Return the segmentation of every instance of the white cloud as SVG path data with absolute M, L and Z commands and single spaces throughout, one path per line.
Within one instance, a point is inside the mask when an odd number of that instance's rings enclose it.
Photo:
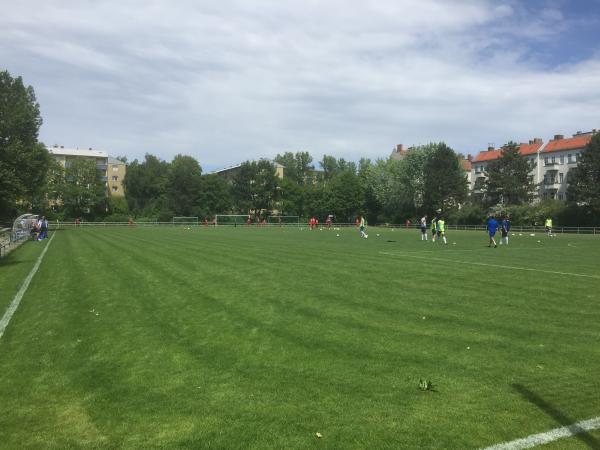
M 597 52 L 591 59 L 568 65 L 541 66 L 536 55 L 545 40 L 559 37 L 569 25 L 558 8 L 550 5 L 535 16 L 513 1 L 471 0 L 448 2 L 442 0 L 269 2 L 265 1 L 169 2 L 157 0 L 149 2 L 61 2 L 62 8 L 43 2 L 13 5 L 0 20 L 0 59 L 14 75 L 20 75 L 36 89 L 45 121 L 40 137 L 50 144 L 102 147 L 112 153 L 141 158 L 146 151 L 170 160 L 177 153 L 189 153 L 210 169 L 287 150 L 308 150 L 318 160 L 325 152 L 350 159 L 387 156 L 396 143 L 414 144 L 443 139 L 459 151 L 475 151 L 494 141 L 520 140 L 599 126 L 593 104 L 600 99 L 600 59 Z

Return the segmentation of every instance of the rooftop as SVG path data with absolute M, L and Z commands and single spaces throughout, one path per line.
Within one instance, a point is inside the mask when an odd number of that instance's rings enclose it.
M 47 149 L 50 153 L 54 155 L 75 156 L 83 156 L 101 158 L 108 158 L 108 153 L 105 151 L 95 150 L 91 148 L 87 149 L 81 149 L 77 148 L 75 149 L 69 148 L 65 148 L 62 146 L 56 146 L 52 147 L 47 147 Z

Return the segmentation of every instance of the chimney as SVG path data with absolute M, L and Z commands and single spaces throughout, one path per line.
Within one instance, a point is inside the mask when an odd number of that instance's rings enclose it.
M 467 155 L 467 159 L 470 163 L 471 162 L 473 158 L 474 157 L 470 154 Z
M 554 134 L 554 139 L 555 141 L 564 139 L 564 135 L 560 134 L 556 134 L 555 136 Z
M 396 147 L 396 152 L 401 153 L 404 151 L 404 147 L 403 144 L 398 144 Z
M 60 148 L 63 149 L 64 149 L 64 146 L 61 145 Z
M 543 142 L 542 138 L 534 138 L 533 141 L 534 144 L 542 144 Z
M 90 147 L 87 149 L 91 151 L 92 149 L 92 147 Z
M 487 151 L 493 151 L 494 149 L 494 144 L 492 143 L 488 143 Z

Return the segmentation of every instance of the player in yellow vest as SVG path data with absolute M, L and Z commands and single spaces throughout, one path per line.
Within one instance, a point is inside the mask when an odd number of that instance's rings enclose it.
M 552 225 L 553 227 L 552 221 L 552 217 L 551 219 L 550 217 L 546 219 L 545 224 L 545 228 L 546 232 L 550 238 L 552 235 Z

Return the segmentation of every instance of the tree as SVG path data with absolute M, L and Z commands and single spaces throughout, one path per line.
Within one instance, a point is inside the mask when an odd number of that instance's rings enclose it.
M 257 161 L 247 161 L 242 164 L 233 179 L 232 190 L 233 199 L 238 211 L 244 214 L 254 211 L 257 215 L 264 211 L 272 211 L 275 202 L 278 198 L 278 189 L 279 185 L 274 164 L 266 160 Z
M 313 159 L 308 152 L 297 152 L 294 154 L 291 152 L 287 152 L 282 155 L 278 154 L 274 159 L 275 162 L 284 166 L 284 178 L 294 181 L 296 183 L 301 185 L 309 181 L 311 172 L 315 168 L 311 164 Z
M 156 215 L 160 213 L 164 213 L 168 215 L 167 210 L 166 189 L 169 164 L 150 154 L 146 154 L 144 161 L 140 162 L 136 159 L 128 166 L 126 175 L 124 179 L 125 195 L 131 211 L 137 215 Z
M 215 214 L 226 213 L 230 211 L 232 207 L 232 201 L 230 187 L 226 180 L 216 174 L 209 174 L 201 177 L 201 184 L 199 196 L 199 206 L 201 213 L 200 215 L 204 217 L 211 217 Z
M 198 208 L 200 204 L 199 200 L 199 195 L 201 188 L 201 168 L 198 162 L 192 157 L 179 154 L 171 162 L 167 177 L 166 191 L 167 193 L 168 206 L 174 215 L 187 216 L 195 216 L 199 214 Z
M 600 133 L 595 133 L 592 138 L 584 150 L 580 155 L 577 167 L 570 170 L 567 177 L 568 182 L 567 199 L 572 202 L 585 207 L 600 214 Z
M 65 170 L 65 182 L 63 196 L 63 202 L 67 215 L 73 217 L 77 217 L 81 216 L 92 217 L 98 212 L 105 213 L 107 208 L 106 199 L 107 198 L 105 185 L 101 178 L 100 171 L 97 169 L 95 161 L 86 159 L 74 159 Z
M 467 198 L 467 181 L 458 157 L 454 151 L 444 143 L 432 144 L 432 151 L 424 165 L 423 194 L 423 208 L 426 210 L 440 210 L 444 214 L 450 209 L 458 207 Z
M 42 144 L 38 142 L 38 133 L 42 120 L 34 91 L 31 86 L 25 87 L 21 77 L 13 78 L 6 70 L 0 73 L 0 217 L 9 218 L 14 214 L 17 202 L 22 202 L 28 209 L 44 190 L 47 170 L 51 160 L 51 156 Z
M 486 198 L 489 203 L 494 204 L 502 203 L 508 205 L 518 205 L 531 202 L 535 191 L 535 186 L 529 175 L 531 168 L 530 163 L 519 154 L 519 145 L 513 142 L 508 142 L 502 149 L 501 156 L 497 160 L 490 162 L 487 168 L 487 179 L 484 185 L 484 189 Z

